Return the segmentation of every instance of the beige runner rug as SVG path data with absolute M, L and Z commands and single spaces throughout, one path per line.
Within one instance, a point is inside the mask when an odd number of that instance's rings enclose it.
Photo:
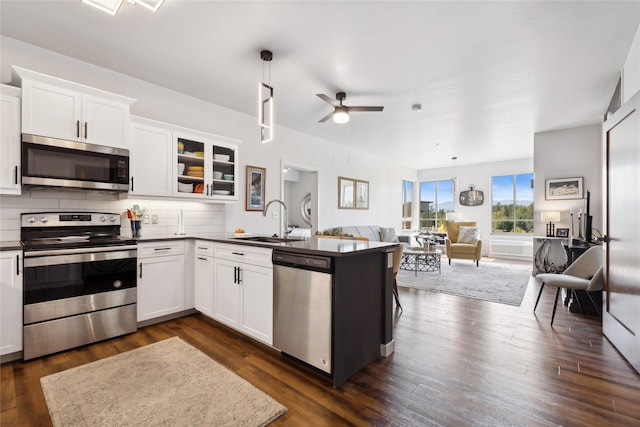
M 261 426 L 266 425 L 287 411 L 286 407 L 176 336 L 156 343 L 41 378 L 41 382 L 52 421 L 54 426 L 150 426 L 154 425 L 175 426 Z

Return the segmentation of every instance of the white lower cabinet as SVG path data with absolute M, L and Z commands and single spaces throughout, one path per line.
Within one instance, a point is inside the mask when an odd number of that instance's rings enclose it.
M 139 322 L 178 312 L 184 310 L 185 281 L 184 276 L 184 241 L 162 241 L 161 242 L 143 243 L 138 243 L 138 276 L 137 285 L 138 289 L 137 312 L 137 318 Z
M 0 257 L 0 355 L 10 354 L 15 352 L 22 351 L 23 325 L 23 286 L 22 263 L 22 251 L 1 251 Z
M 214 272 L 215 276 L 214 289 L 214 318 L 219 321 L 245 334 L 270 345 L 273 341 L 273 270 L 271 260 L 271 249 L 239 245 L 215 244 Z
M 214 318 L 214 260 L 213 256 L 214 246 L 213 242 L 200 241 L 196 240 L 195 245 L 195 259 L 194 266 L 195 288 L 195 308 L 203 314 L 211 318 Z

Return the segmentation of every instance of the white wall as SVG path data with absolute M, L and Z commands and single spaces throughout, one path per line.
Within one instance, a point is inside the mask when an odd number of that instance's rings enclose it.
M 627 102 L 632 96 L 640 90 L 640 26 L 639 26 L 624 64 L 623 71 L 623 104 Z
M 226 205 L 224 209 L 226 232 L 242 226 L 249 232 L 270 234 L 279 231 L 279 219 L 265 218 L 258 212 L 244 211 L 245 165 L 267 167 L 266 199 L 281 198 L 281 160 L 313 166 L 318 169 L 319 184 L 318 195 L 318 229 L 343 225 L 374 224 L 401 228 L 401 179 L 416 180 L 415 169 L 395 165 L 387 158 L 378 157 L 276 125 L 274 140 L 266 145 L 259 142 L 259 130 L 256 118 L 130 77 L 65 56 L 2 36 L 0 58 L 0 75 L 2 83 L 11 83 L 11 66 L 14 65 L 138 99 L 131 107 L 131 114 L 237 139 L 244 141 L 240 148 L 241 191 L 238 203 Z M 370 181 L 370 210 L 337 210 L 337 179 L 339 175 Z M 37 202 L 36 198 L 50 199 L 51 195 L 38 193 L 32 195 L 28 193 L 10 203 L 16 210 L 46 207 L 50 202 Z M 177 221 L 176 210 L 169 209 L 167 221 Z M 84 201 L 83 206 L 89 210 L 95 208 L 96 204 Z M 219 215 L 220 207 L 210 208 L 200 208 Z M 188 201 L 181 204 L 190 207 L 193 202 Z M 67 203 L 58 201 L 60 208 Z M 5 196 L 0 201 L 5 204 Z
M 506 161 L 432 169 L 418 171 L 418 181 L 428 181 L 450 179 L 454 177 L 458 177 L 458 191 L 468 190 L 471 184 L 477 190 L 484 191 L 484 203 L 479 206 L 460 206 L 456 194 L 455 205 L 455 211 L 462 213 L 463 219 L 477 221 L 483 242 L 482 254 L 486 256 L 489 252 L 489 239 L 491 235 L 492 200 L 492 176 L 528 173 L 533 172 L 533 158 Z M 516 235 L 512 237 L 516 239 L 524 237 Z M 527 235 L 525 239 L 531 239 Z M 500 235 L 502 240 L 504 235 Z
M 545 224 L 540 219 L 540 211 L 561 211 L 561 221 L 555 224 L 557 228 L 571 228 L 569 209 L 574 211 L 574 233 L 578 234 L 577 214 L 580 208 L 585 212 L 585 200 L 545 200 L 545 179 L 551 179 L 577 177 L 584 177 L 584 192 L 589 191 L 591 195 L 590 210 L 593 220 L 592 227 L 602 232 L 602 171 L 603 167 L 602 150 L 602 132 L 600 124 L 534 134 L 534 167 L 535 179 L 534 190 L 535 224 L 535 234 L 544 236 L 546 232 Z

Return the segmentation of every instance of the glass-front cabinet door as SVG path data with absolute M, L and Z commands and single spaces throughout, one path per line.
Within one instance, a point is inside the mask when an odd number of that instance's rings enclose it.
M 214 198 L 233 200 L 237 200 L 237 184 L 238 180 L 237 173 L 238 168 L 237 163 L 238 148 L 235 146 L 222 145 L 218 143 L 211 147 L 212 155 L 212 170 L 211 193 Z
M 176 145 L 176 186 L 173 193 L 177 197 L 183 197 L 212 200 L 237 200 L 237 182 L 238 146 L 222 140 L 225 138 L 204 134 L 193 134 L 174 132 L 174 138 Z

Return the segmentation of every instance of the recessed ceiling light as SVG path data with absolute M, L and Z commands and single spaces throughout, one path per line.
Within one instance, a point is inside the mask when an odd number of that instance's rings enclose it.
M 416 112 L 420 112 L 422 107 L 421 108 L 421 104 L 417 103 L 411 106 L 412 111 Z

